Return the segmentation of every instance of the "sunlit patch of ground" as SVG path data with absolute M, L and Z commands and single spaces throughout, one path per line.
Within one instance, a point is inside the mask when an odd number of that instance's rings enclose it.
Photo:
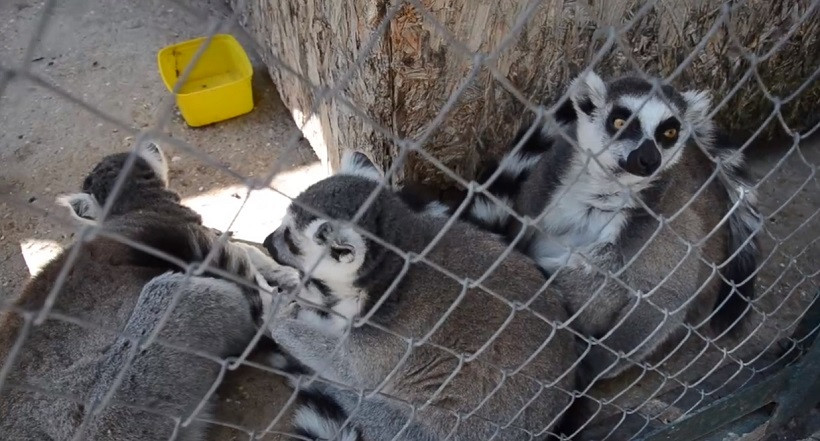
M 234 238 L 259 243 L 279 225 L 291 200 L 310 185 L 325 177 L 324 167 L 318 162 L 281 173 L 274 178 L 269 188 L 249 192 L 247 187 L 240 185 L 229 186 L 184 199 L 183 203 L 201 214 L 205 225 L 223 231 L 231 231 Z

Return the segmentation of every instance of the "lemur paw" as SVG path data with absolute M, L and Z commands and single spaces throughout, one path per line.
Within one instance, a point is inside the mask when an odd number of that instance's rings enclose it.
M 267 317 L 269 313 L 273 300 L 273 294 L 276 293 L 276 288 L 270 285 L 266 279 L 258 272 L 254 274 L 255 280 L 257 284 L 261 289 L 258 290 L 259 294 L 262 304 L 262 309 L 263 317 Z
M 300 280 L 299 273 L 296 269 L 279 264 L 261 250 L 254 246 L 239 242 L 234 243 L 245 251 L 250 262 L 256 272 L 260 274 L 267 282 L 269 286 L 276 287 L 281 292 L 290 292 L 298 286 Z
M 256 280 L 261 289 L 259 290 L 263 305 L 263 309 L 264 317 L 268 317 L 272 308 L 277 307 L 272 320 L 293 319 L 297 319 L 304 309 L 296 300 L 297 289 L 300 283 L 297 271 L 295 277 L 289 272 L 284 272 L 276 275 L 284 275 L 284 278 L 277 278 L 272 281 L 273 285 L 271 285 L 270 280 L 259 273 L 256 276 Z M 282 303 L 277 306 L 274 303 L 278 300 Z
M 251 262 L 262 275 L 273 285 L 279 287 L 281 292 L 290 292 L 298 286 L 300 281 L 300 275 L 297 269 L 280 264 L 256 247 L 246 244 L 241 244 L 246 251 Z

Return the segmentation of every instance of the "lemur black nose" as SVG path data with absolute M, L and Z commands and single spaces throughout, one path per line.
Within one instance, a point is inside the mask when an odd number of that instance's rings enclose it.
M 644 140 L 637 149 L 631 152 L 622 166 L 629 173 L 639 176 L 648 176 L 655 172 L 660 165 L 662 158 L 657 146 L 652 140 Z

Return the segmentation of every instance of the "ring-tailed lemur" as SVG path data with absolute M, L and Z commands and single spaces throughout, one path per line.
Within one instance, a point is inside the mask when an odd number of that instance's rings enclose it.
M 624 77 L 606 83 L 592 71 L 574 80 L 569 89 L 569 101 L 560 109 L 565 118 L 528 136 L 523 129 L 514 143 L 521 146 L 484 174 L 484 180 L 497 173 L 488 191 L 508 206 L 502 208 L 480 193 L 473 200 L 466 217 L 482 227 L 516 238 L 522 225 L 508 210 L 538 221 L 520 236 L 518 245 L 548 273 L 555 273 L 564 302 L 571 314 L 581 314 L 572 321 L 584 334 L 601 340 L 609 347 L 638 361 L 643 361 L 685 323 L 698 326 L 711 317 L 717 334 L 739 321 L 753 295 L 758 249 L 754 236 L 762 223 L 755 207 L 755 193 L 746 176 L 741 151 L 715 134 L 709 115 L 711 102 L 706 92 L 679 92 L 666 84 L 653 94 L 653 83 L 638 77 Z M 615 376 L 631 364 L 613 352 L 594 346 L 589 365 L 606 377 Z M 632 289 L 607 280 L 606 272 L 614 273 Z M 718 161 L 718 166 L 693 141 L 693 137 Z M 561 127 L 569 141 L 554 130 Z M 595 272 L 589 265 L 597 266 L 603 272 Z
M 8 371 L 0 397 L 0 439 L 28 439 L 151 440 L 162 439 L 201 440 L 207 427 L 196 420 L 184 427 L 177 426 L 196 410 L 219 375 L 221 367 L 216 360 L 241 353 L 257 331 L 264 305 L 255 283 L 268 287 L 260 275 L 271 280 L 287 279 L 279 274 L 285 271 L 257 248 L 228 242 L 220 248 L 209 266 L 248 282 L 248 286 L 203 275 L 187 278 L 175 264 L 100 234 L 63 252 L 31 280 L 0 321 L 0 362 Z M 141 150 L 102 226 L 103 230 L 154 248 L 185 262 L 200 262 L 218 243 L 218 235 L 201 224 L 199 215 L 180 204 L 179 196 L 167 189 L 167 161 L 157 146 L 151 145 Z M 125 153 L 106 156 L 84 180 L 82 192 L 59 199 L 83 222 L 96 222 L 129 155 Z M 57 293 L 50 313 L 42 324 L 33 323 L 53 289 Z M 72 267 L 61 281 L 61 269 L 76 252 Z M 142 348 L 145 338 L 158 331 L 159 341 Z M 174 348 L 168 344 L 213 356 L 213 360 Z M 207 418 L 212 410 L 206 402 L 197 416 Z
M 341 408 L 352 424 L 353 435 L 370 440 L 391 439 L 401 431 L 400 439 L 490 439 L 544 438 L 571 400 L 577 354 L 574 340 L 569 332 L 555 326 L 567 317 L 554 295 L 540 291 L 545 279 L 526 257 L 512 251 L 489 271 L 507 249 L 500 239 L 459 221 L 434 244 L 430 244 L 447 219 L 415 211 L 390 190 L 381 190 L 356 224 L 392 246 L 416 256 L 431 245 L 424 258 L 464 280 L 457 281 L 424 262 L 408 260 L 347 224 L 377 186 L 378 170 L 360 153 L 355 161 L 347 161 L 341 172 L 308 188 L 290 206 L 281 226 L 263 242 L 276 261 L 310 273 L 310 278 L 322 288 L 299 294 L 306 301 L 291 303 L 270 325 L 272 338 L 289 353 L 324 378 L 351 388 L 324 387 L 322 400 Z M 340 427 L 344 421 L 310 418 L 296 422 L 300 432 L 318 436 L 327 427 Z M 358 390 L 371 391 L 378 387 L 381 393 L 365 398 L 359 407 Z M 411 418 L 411 403 L 417 409 L 407 430 L 400 431 Z M 349 328 L 349 324 L 369 315 L 366 322 Z M 319 422 L 307 428 L 305 421 Z M 327 215 L 332 221 L 310 213 Z

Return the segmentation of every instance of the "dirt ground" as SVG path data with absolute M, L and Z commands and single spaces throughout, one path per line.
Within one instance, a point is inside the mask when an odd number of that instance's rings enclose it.
M 53 202 L 57 195 L 79 190 L 84 176 L 102 156 L 131 149 L 135 139 L 51 91 L 16 78 L 0 97 L 0 301 L 16 296 L 29 277 L 29 266 L 36 269 L 71 241 L 76 228 L 51 217 L 65 212 Z M 105 0 L 60 2 L 30 61 L 32 71 L 50 83 L 139 130 L 153 126 L 158 111 L 174 101 L 157 74 L 156 51 L 167 45 L 204 35 L 208 25 L 170 2 L 144 2 Z M 253 83 L 255 109 L 248 115 L 207 127 L 190 129 L 176 112 L 164 131 L 246 177 L 259 177 L 268 173 L 275 164 L 284 164 L 284 171 L 276 175 L 271 185 L 291 197 L 325 175 L 309 145 L 302 139 L 265 70 L 250 51 L 255 71 Z M 209 226 L 233 231 L 237 238 L 259 243 L 276 226 L 288 203 L 287 198 L 271 190 L 253 192 L 236 220 L 231 224 L 247 193 L 245 185 L 218 169 L 202 162 L 195 155 L 163 145 L 171 161 L 170 186 L 182 196 L 185 202 L 201 213 Z M 266 427 L 290 392 L 277 377 L 250 368 L 228 375 L 219 416 L 229 423 L 258 430 Z M 42 9 L 42 1 L 20 0 L 0 3 L 0 66 L 14 66 L 20 63 Z M 244 433 L 223 426 L 212 435 L 215 440 L 244 439 Z M 288 145 L 295 134 L 298 142 Z
M 30 59 L 22 60 L 42 9 L 42 2 L 30 0 L 0 1 L 0 66 L 15 66 L 27 61 L 35 74 L 103 112 L 139 129 L 153 127 L 157 113 L 173 101 L 157 74 L 156 53 L 163 46 L 205 34 L 208 25 L 170 2 L 98 0 L 60 2 Z M 61 210 L 52 202 L 58 194 L 77 191 L 86 172 L 104 155 L 131 149 L 134 138 L 53 92 L 20 78 L 11 81 L 0 99 L 0 301 L 15 296 L 29 278 L 31 272 L 73 239 L 74 227 L 54 220 L 53 215 Z M 761 211 L 769 217 L 763 243 L 768 258 L 759 279 L 761 298 L 759 308 L 766 316 L 737 353 L 745 359 L 767 349 L 773 353 L 788 345 L 782 342 L 818 291 L 817 264 L 820 258 L 818 243 L 820 195 L 816 173 L 820 158 L 817 142 L 804 144 L 786 154 L 788 146 L 758 150 L 751 157 L 754 176 L 759 179 L 775 169 L 760 185 Z M 265 175 L 275 163 L 286 164 L 271 185 L 292 197 L 325 173 L 305 140 L 287 145 L 298 132 L 262 65 L 254 58 L 254 89 L 256 108 L 248 115 L 204 128 L 190 129 L 176 112 L 164 131 L 248 178 Z M 230 223 L 245 198 L 246 186 L 222 171 L 204 163 L 194 155 L 165 145 L 171 159 L 171 186 L 214 227 L 233 230 L 236 237 L 257 243 L 276 226 L 288 199 L 270 190 L 252 192 L 238 218 Z M 210 438 L 216 440 L 246 439 L 250 432 L 266 428 L 290 393 L 275 376 L 250 367 L 230 374 L 220 391 L 221 402 L 217 414 L 220 423 Z

